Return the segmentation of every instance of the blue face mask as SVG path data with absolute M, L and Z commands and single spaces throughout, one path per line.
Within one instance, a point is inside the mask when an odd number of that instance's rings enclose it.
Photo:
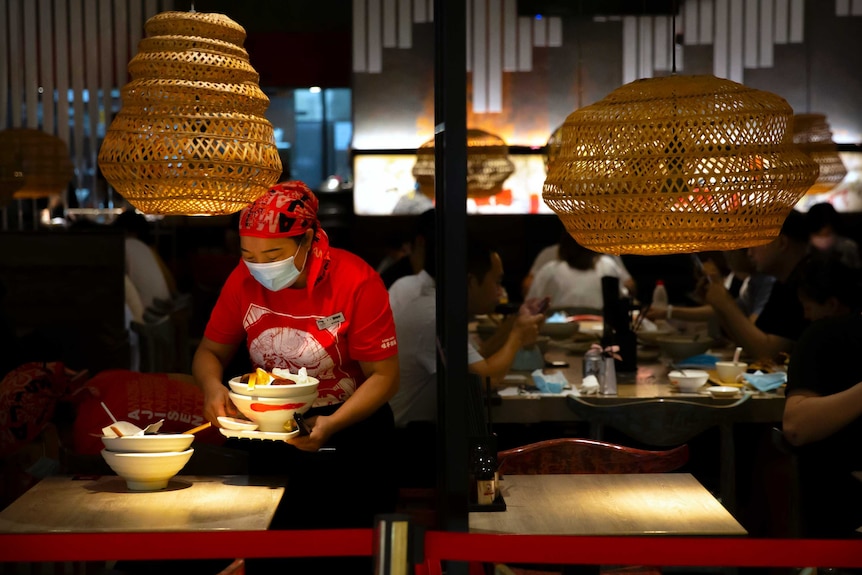
M 278 291 L 294 284 L 302 272 L 295 265 L 295 255 L 285 259 L 267 263 L 254 263 L 243 260 L 249 270 L 250 274 L 263 286 L 272 291 Z

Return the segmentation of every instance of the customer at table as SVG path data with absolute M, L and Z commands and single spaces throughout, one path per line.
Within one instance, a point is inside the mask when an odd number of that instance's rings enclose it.
M 558 259 L 546 263 L 536 274 L 527 293 L 527 299 L 549 297 L 551 308 L 579 308 L 583 310 L 593 310 L 600 314 L 603 307 L 602 277 L 606 276 L 617 277 L 620 281 L 620 296 L 628 295 L 628 290 L 622 285 L 629 274 L 623 272 L 615 260 L 609 256 L 597 253 L 580 245 L 565 229 L 560 237 Z
M 862 285 L 859 271 L 846 266 L 835 257 L 816 256 L 804 264 L 800 274 L 799 292 L 807 317 L 814 322 L 803 334 L 790 361 L 782 427 L 786 441 L 797 447 L 799 476 L 801 534 L 808 538 L 833 537 L 849 539 L 862 524 L 862 484 L 850 474 L 862 469 L 862 364 L 859 359 L 862 342 Z
M 389 297 L 399 345 L 400 382 L 398 391 L 389 402 L 393 410 L 396 427 L 402 428 L 416 422 L 436 422 L 437 403 L 436 384 L 437 355 L 436 336 L 436 288 L 435 209 L 422 213 L 417 222 L 416 235 L 411 242 L 409 258 L 416 273 L 397 279 L 389 288 Z
M 399 279 L 390 288 L 390 303 L 395 321 L 400 350 L 401 387 L 390 402 L 396 414 L 396 423 L 402 426 L 412 421 L 436 421 L 436 288 L 435 281 L 436 263 L 433 225 L 434 209 L 422 214 L 411 256 L 423 268 L 414 275 Z M 523 304 L 517 313 L 506 316 L 490 338 L 480 344 L 468 339 L 468 370 L 484 379 L 489 376 L 495 384 L 508 373 L 518 351 L 535 343 L 539 327 L 546 317 L 537 310 L 538 300 L 529 300 Z M 467 251 L 467 312 L 470 316 L 493 314 L 502 294 L 503 267 L 500 254 L 478 239 L 469 239 Z
M 722 275 L 714 268 L 706 267 L 707 273 L 699 288 L 703 301 L 713 308 L 722 328 L 728 337 L 755 359 L 763 361 L 773 361 L 782 353 L 790 354 L 794 345 L 809 322 L 805 319 L 802 306 L 797 295 L 798 267 L 808 254 L 808 237 L 805 215 L 794 210 L 787 217 L 776 239 L 767 244 L 750 248 L 749 254 L 757 271 L 775 277 L 775 282 L 763 310 L 754 322 L 742 311 L 724 285 Z
M 304 415 L 311 429 L 309 436 L 296 436 L 284 442 L 235 440 L 238 448 L 249 450 L 253 474 L 290 475 L 289 484 L 272 524 L 275 529 L 371 528 L 375 514 L 393 511 L 396 494 L 392 473 L 393 416 L 388 401 L 398 389 L 398 350 L 387 292 L 377 272 L 357 256 L 331 246 L 318 218 L 318 199 L 303 182 L 293 181 L 275 185 L 242 212 L 239 226 L 242 260 L 228 278 L 215 305 L 193 361 L 193 374 L 204 392 L 204 416 L 216 426 L 218 416 L 236 414 L 223 380 L 236 375 L 223 372 L 240 345 L 246 345 L 253 365 L 269 371 L 278 366 L 294 373 L 303 367 L 320 381 L 315 405 Z M 372 564 L 362 559 L 359 565 L 330 565 L 323 572 L 368 572 Z M 309 565 L 294 565 L 290 566 L 304 573 Z
M 535 258 L 527 275 L 522 281 L 522 292 L 525 297 L 529 294 L 536 277 L 545 266 L 553 263 L 555 265 L 565 260 L 560 254 L 561 246 L 564 242 L 569 243 L 565 238 L 572 238 L 564 228 L 561 233 L 561 241 L 550 246 L 543 248 Z M 603 270 L 610 270 L 609 274 L 620 278 L 620 283 L 624 293 L 634 296 L 636 292 L 636 284 L 620 256 L 600 254 L 600 261 L 595 265 Z
M 123 231 L 125 235 L 125 249 L 126 273 L 137 291 L 144 308 L 158 309 L 159 305 L 166 306 L 177 292 L 176 280 L 152 243 L 150 225 L 143 214 L 139 213 L 133 208 L 129 208 L 117 216 L 111 225 Z
M 720 252 L 710 252 L 706 254 L 693 254 L 692 257 L 702 259 L 705 269 L 716 275 L 716 268 L 723 277 L 724 286 L 751 322 L 755 322 L 769 299 L 775 279 L 774 277 L 757 271 L 749 257 L 747 248 Z M 708 321 L 715 318 L 715 311 L 712 306 L 706 304 L 698 306 L 651 306 L 647 312 L 647 319 L 654 320 Z
M 812 248 L 818 251 L 836 254 L 845 265 L 856 268 L 862 267 L 858 244 L 852 239 L 846 236 L 843 219 L 831 203 L 827 202 L 822 202 L 811 206 L 806 214 L 810 235 L 810 241 Z
M 499 385 L 504 377 L 509 371 L 519 350 L 533 345 L 537 339 L 539 326 L 546 318 L 539 310 L 539 299 L 529 297 L 516 313 L 506 317 L 492 336 L 477 346 L 471 339 L 468 343 L 468 370 L 482 379 L 490 378 L 492 385 Z M 467 244 L 467 312 L 469 316 L 474 316 L 493 313 L 502 295 L 503 264 L 499 253 L 477 238 L 470 238 Z

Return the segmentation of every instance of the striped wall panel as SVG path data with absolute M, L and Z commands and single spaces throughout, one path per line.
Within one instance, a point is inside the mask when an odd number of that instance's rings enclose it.
M 173 9 L 173 0 L 15 0 L 0 0 L 0 129 L 23 127 L 38 129 L 57 136 L 67 142 L 76 172 L 76 188 L 88 191 L 84 207 L 110 208 L 111 196 L 104 183 L 96 178 L 98 148 L 105 132 L 120 104 L 114 95 L 128 80 L 126 69 L 129 59 L 136 51 L 145 20 L 159 12 Z

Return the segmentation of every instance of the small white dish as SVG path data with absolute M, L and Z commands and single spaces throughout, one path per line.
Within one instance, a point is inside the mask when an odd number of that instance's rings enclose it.
M 219 416 L 217 419 L 222 428 L 237 431 L 253 431 L 258 429 L 258 424 L 246 420 L 224 416 Z
M 714 386 L 708 388 L 708 392 L 712 397 L 717 398 L 728 398 L 737 396 L 741 390 L 739 388 L 731 386 Z
M 262 440 L 283 441 L 299 434 L 299 429 L 289 432 L 269 432 L 253 430 L 254 431 L 242 430 L 232 430 L 224 428 L 219 429 L 221 434 L 228 438 L 251 439 Z

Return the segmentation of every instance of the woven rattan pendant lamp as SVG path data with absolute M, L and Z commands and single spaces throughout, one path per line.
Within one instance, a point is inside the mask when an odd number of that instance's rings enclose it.
M 10 193 L 15 199 L 36 199 L 63 194 L 75 174 L 66 143 L 60 138 L 37 129 L 23 128 L 13 128 L 0 131 L 0 205 L 4 204 L 1 197 L 6 196 L 8 202 Z
M 562 144 L 562 131 L 563 125 L 559 125 L 552 133 L 545 146 L 545 152 L 544 157 L 546 174 L 550 168 L 550 164 L 554 162 L 559 156 Z
M 99 165 L 107 180 L 137 209 L 150 214 L 212 215 L 236 212 L 265 192 L 280 177 L 282 165 L 275 146 L 272 125 L 263 117 L 269 101 L 258 86 L 259 76 L 251 65 L 243 44 L 246 34 L 241 26 L 223 14 L 192 12 L 163 12 L 149 19 L 145 26 L 146 34 L 128 68 L 132 80 L 122 91 L 123 107 L 111 124 L 99 153 Z
M 6 165 L 0 164 L 0 208 L 4 207 L 13 199 L 14 193 L 24 185 L 25 181 L 22 171 L 15 170 L 11 165 Z
M 582 245 L 603 253 L 648 255 L 736 249 L 767 243 L 777 237 L 784 219 L 817 177 L 817 166 L 792 143 L 792 109 L 782 97 L 712 76 L 673 76 L 636 80 L 617 89 L 602 100 L 571 113 L 563 124 L 561 153 L 557 161 L 552 164 L 543 188 L 543 200 L 560 218 L 570 234 Z
M 826 193 L 843 180 L 847 172 L 838 152 L 837 144 L 832 140 L 832 133 L 824 114 L 796 114 L 794 118 L 793 140 L 796 145 L 819 166 L 819 175 L 816 181 L 807 191 L 809 195 Z
M 467 129 L 467 198 L 486 198 L 501 193 L 503 184 L 514 171 L 514 166 L 508 156 L 508 145 L 500 137 L 478 129 Z M 435 195 L 434 186 L 435 156 L 434 151 L 435 143 L 433 138 L 420 146 L 417 152 L 417 160 L 412 171 L 422 193 L 433 200 Z

